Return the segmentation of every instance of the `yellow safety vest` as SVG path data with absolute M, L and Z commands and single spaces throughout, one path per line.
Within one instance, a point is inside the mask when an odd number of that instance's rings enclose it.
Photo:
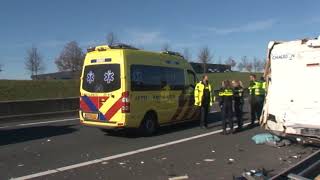
M 195 105 L 197 106 L 201 106 L 202 100 L 204 89 L 205 88 L 204 84 L 200 81 L 200 82 L 196 84 L 195 91 L 194 90 Z M 213 100 L 214 101 L 212 97 L 212 89 L 210 84 L 208 84 L 208 88 L 210 93 L 210 106 L 214 105 L 213 104 Z
M 250 95 L 256 95 L 256 96 L 265 95 L 265 82 L 254 81 L 253 84 L 250 85 L 248 89 L 249 89 L 250 93 Z M 254 94 L 253 93 L 252 91 L 254 91 Z
M 233 96 L 233 90 L 228 88 L 227 89 L 223 89 L 223 90 L 219 92 L 219 96 Z

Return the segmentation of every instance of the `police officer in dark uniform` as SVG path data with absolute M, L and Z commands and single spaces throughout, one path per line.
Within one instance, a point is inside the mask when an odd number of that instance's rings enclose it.
M 243 90 L 242 82 L 238 80 L 232 82 L 233 86 L 234 100 L 234 107 L 235 115 L 237 119 L 237 124 L 238 126 L 237 131 L 241 131 L 243 123 L 242 115 L 243 113 L 243 106 L 244 102 L 243 95 L 244 88 Z
M 221 110 L 222 116 L 222 126 L 223 130 L 222 134 L 225 135 L 229 133 L 226 131 L 227 127 L 227 123 L 228 123 L 230 128 L 230 132 L 234 133 L 233 128 L 233 113 L 232 109 L 233 95 L 233 91 L 231 83 L 229 80 L 225 80 L 227 81 L 223 81 L 222 86 L 219 93 L 220 101 L 219 105 L 223 108 Z

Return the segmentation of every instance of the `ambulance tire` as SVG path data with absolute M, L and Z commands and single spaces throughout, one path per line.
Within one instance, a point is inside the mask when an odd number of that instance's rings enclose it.
M 140 134 L 141 132 L 143 136 L 151 136 L 155 134 L 158 129 L 158 125 L 157 118 L 154 112 L 148 112 L 145 116 L 140 126 Z

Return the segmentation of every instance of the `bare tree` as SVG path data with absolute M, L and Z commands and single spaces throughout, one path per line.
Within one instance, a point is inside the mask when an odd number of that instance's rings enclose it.
M 263 64 L 262 60 L 259 59 L 255 57 L 253 59 L 253 68 L 254 72 L 261 72 L 264 68 L 264 62 Z
M 225 62 L 226 65 L 230 65 L 232 70 L 237 64 L 237 63 L 231 56 L 229 57 L 228 58 Z
M 192 59 L 192 55 L 189 50 L 189 48 L 184 48 L 183 55 L 186 60 L 191 61 Z
M 118 41 L 116 34 L 115 36 L 115 33 L 111 32 L 107 34 L 107 40 L 106 38 L 107 42 L 108 45 L 113 45 L 119 42 Z
M 262 65 L 262 69 L 263 71 L 266 67 L 267 60 L 265 59 L 263 59 Z
M 25 67 L 28 72 L 33 76 L 34 76 L 36 80 L 37 78 L 38 73 L 44 71 L 45 69 L 45 68 L 42 56 L 36 47 L 35 48 L 34 46 L 27 50 L 27 54 L 25 60 Z
M 248 72 L 252 72 L 253 65 L 252 62 L 248 62 L 245 67 L 245 68 Z
M 218 61 L 215 63 L 219 64 L 222 64 L 222 58 L 223 57 L 219 56 Z
M 203 73 L 206 73 L 207 71 L 207 65 L 210 61 L 211 63 L 212 57 L 212 56 L 208 47 L 203 47 L 205 48 L 200 49 L 200 51 L 198 55 L 199 62 L 202 63 L 203 67 Z
M 246 69 L 247 64 L 248 66 L 249 61 L 247 57 L 248 56 L 243 56 L 243 58 L 242 56 L 239 64 L 238 62 L 238 67 L 239 71 L 243 71 L 241 70 Z
M 171 49 L 169 43 L 164 43 L 162 46 L 161 50 L 164 51 L 169 51 Z
M 59 71 L 73 71 L 73 72 L 77 71 L 81 71 L 84 59 L 84 54 L 76 41 L 72 41 L 68 43 L 67 43 L 62 51 L 58 57 L 56 58 L 55 63 L 56 64 Z

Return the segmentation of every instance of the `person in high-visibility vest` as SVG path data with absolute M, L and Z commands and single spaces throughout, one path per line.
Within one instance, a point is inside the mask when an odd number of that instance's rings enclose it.
M 229 125 L 231 134 L 232 133 L 234 133 L 233 126 L 233 112 L 232 108 L 233 98 L 233 91 L 231 83 L 229 80 L 227 80 L 222 82 L 222 87 L 219 92 L 220 101 L 219 105 L 220 103 L 222 118 L 222 126 L 223 130 L 222 134 L 225 135 L 229 133 L 226 131 L 227 127 L 227 122 Z
M 212 88 L 210 84 L 209 85 L 208 76 L 206 75 L 204 75 L 202 80 L 198 83 L 196 84 L 194 93 L 195 103 L 195 107 L 196 105 L 199 109 L 201 114 L 200 124 L 200 128 L 208 128 L 208 117 L 209 109 L 213 104 L 213 97 Z
M 263 87 L 263 82 L 259 81 L 256 80 L 256 76 L 255 74 L 251 74 L 250 77 L 250 83 L 249 88 L 248 86 L 250 96 L 251 122 L 251 126 L 253 126 L 255 122 L 255 120 L 260 118 L 262 112 L 263 104 L 265 97 L 265 90 Z

